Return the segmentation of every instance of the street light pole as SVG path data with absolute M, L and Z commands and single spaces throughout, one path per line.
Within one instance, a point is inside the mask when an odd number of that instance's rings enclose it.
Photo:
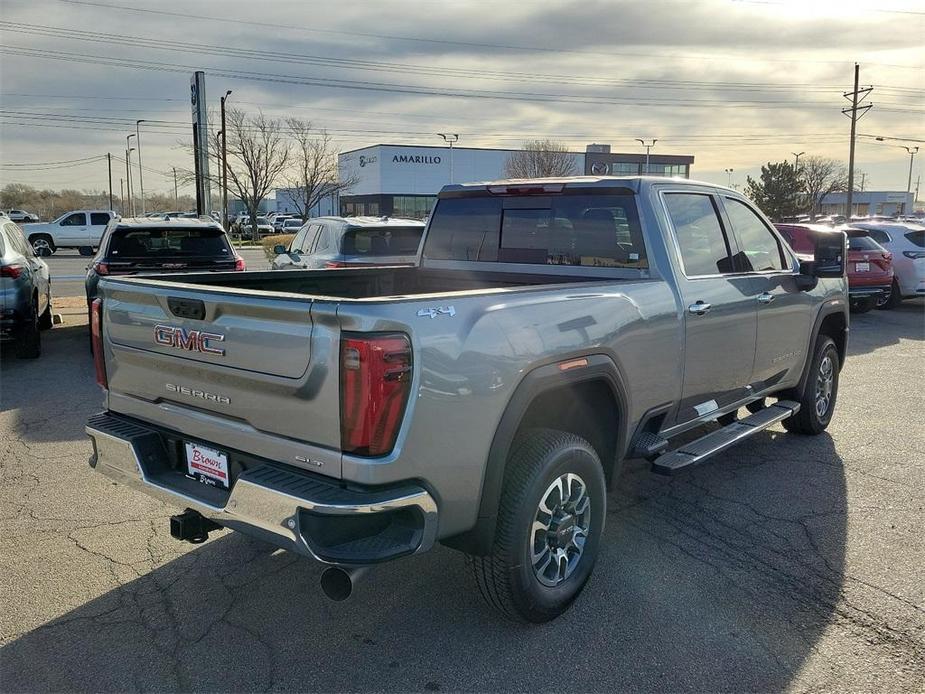
M 138 157 L 139 180 L 141 203 L 141 210 L 143 216 L 146 213 L 143 183 L 142 159 L 139 124 L 143 122 L 147 122 L 143 119 L 136 121 L 136 138 Z
M 445 142 L 449 145 L 450 151 L 450 183 L 454 183 L 454 173 L 453 150 L 453 144 L 459 140 L 459 133 L 437 133 L 438 136 L 442 137 Z
M 649 170 L 650 150 L 655 144 L 658 140 L 653 138 L 651 143 L 647 144 L 645 140 L 640 138 L 636 138 L 636 141 L 640 142 L 646 149 L 645 172 L 644 170 L 645 175 L 649 175 Z
M 112 176 L 111 153 L 107 153 L 108 174 L 109 192 L 109 201 L 110 211 L 113 211 L 113 199 Z
M 133 194 L 131 173 L 130 154 L 135 148 L 130 147 L 130 138 L 136 137 L 136 134 L 129 134 L 126 138 L 126 160 L 127 182 L 127 188 L 130 212 L 131 216 L 135 217 L 135 208 Z
M 222 174 L 221 178 L 222 190 L 222 227 L 227 227 L 228 214 L 227 193 L 227 144 L 226 121 L 226 114 L 225 109 L 226 99 L 233 93 L 229 89 L 221 99 L 221 118 L 222 140 Z
M 175 189 L 175 209 L 179 211 L 178 190 L 177 178 L 176 167 L 172 167 Z
M 733 186 L 732 177 L 734 170 L 733 168 L 726 168 L 724 170 L 728 177 L 728 187 L 732 188 Z
M 797 171 L 799 170 L 799 159 L 804 153 L 805 155 L 805 151 L 802 151 L 798 153 L 792 152 L 795 158 L 794 166 L 794 170 Z
M 913 168 L 914 156 L 919 150 L 918 146 L 913 147 L 903 146 L 910 155 L 909 173 L 907 183 L 907 196 L 911 191 L 911 184 Z M 906 214 L 905 205 L 905 200 L 903 203 L 903 213 Z M 913 206 L 915 201 L 913 199 Z
M 120 176 L 120 188 L 121 210 L 123 216 L 125 213 L 125 196 L 124 185 L 124 181 Z

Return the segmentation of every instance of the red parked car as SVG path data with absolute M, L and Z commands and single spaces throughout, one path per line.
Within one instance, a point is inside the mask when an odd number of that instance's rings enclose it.
M 849 298 L 851 310 L 860 314 L 884 303 L 889 299 L 893 283 L 892 254 L 871 238 L 865 230 L 847 228 L 842 230 L 848 235 L 848 256 L 847 271 L 849 286 Z M 814 247 L 811 232 L 832 232 L 832 227 L 807 224 L 777 224 L 776 227 L 799 256 L 811 259 Z

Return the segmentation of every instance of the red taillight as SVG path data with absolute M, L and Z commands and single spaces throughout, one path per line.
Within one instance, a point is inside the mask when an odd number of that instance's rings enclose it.
M 324 264 L 324 268 L 341 268 L 348 267 L 347 263 L 336 261 L 326 261 Z
M 95 270 L 97 274 L 102 275 L 106 275 L 110 274 L 110 270 L 108 264 L 104 262 L 99 262 L 95 264 Z
M 341 445 L 344 452 L 365 456 L 382 456 L 392 451 L 399 430 L 411 385 L 411 347 L 408 337 L 402 334 L 346 334 L 342 336 L 340 360 L 341 410 Z
M 243 258 L 240 257 L 236 257 L 235 262 L 234 271 L 246 271 L 246 264 Z
M 103 354 L 102 333 L 102 300 L 98 298 L 91 303 L 90 319 L 91 341 L 97 382 L 103 389 L 108 389 L 108 382 Z
M 0 266 L 0 276 L 14 279 L 18 279 L 21 275 L 23 271 L 23 266 L 14 264 Z

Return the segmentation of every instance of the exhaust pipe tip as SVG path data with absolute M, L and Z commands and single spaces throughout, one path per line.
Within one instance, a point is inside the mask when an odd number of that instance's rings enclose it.
M 325 569 L 321 576 L 321 587 L 326 596 L 330 599 L 338 602 L 346 600 L 351 596 L 355 583 L 359 578 L 366 571 L 365 567 L 347 569 L 336 566 L 332 566 Z

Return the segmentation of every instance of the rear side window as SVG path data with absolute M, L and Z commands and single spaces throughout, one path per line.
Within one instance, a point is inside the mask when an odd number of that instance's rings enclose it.
M 868 231 L 868 235 L 876 241 L 881 244 L 890 243 L 891 239 L 887 233 L 880 230 L 872 229 Z
M 415 255 L 417 251 L 423 232 L 423 227 L 389 227 L 385 228 L 349 228 L 341 238 L 341 254 L 349 256 L 355 255 L 363 256 Z
M 110 219 L 110 215 L 103 213 L 91 213 L 90 216 L 91 219 L 90 224 L 93 226 L 105 226 L 109 223 Z
M 925 230 L 917 230 L 905 234 L 906 239 L 908 240 L 916 246 L 925 248 Z
M 427 258 L 438 259 L 496 261 L 510 263 L 612 267 L 647 268 L 646 253 L 634 197 L 630 195 L 587 195 L 478 197 L 440 200 L 435 210 L 428 235 Z
M 848 236 L 848 249 L 858 251 L 882 251 L 883 249 L 878 243 L 868 236 L 864 235 Z
M 223 259 L 232 257 L 232 253 L 224 232 L 216 228 L 163 228 L 154 227 L 141 229 L 136 228 L 116 229 L 112 232 L 108 248 L 108 255 L 113 259 L 138 259 L 172 257 L 206 257 Z
M 744 271 L 770 271 L 783 269 L 784 265 L 781 249 L 776 237 L 752 209 L 740 201 L 730 198 L 725 198 L 725 206 L 727 214 L 743 251 L 739 255 Z
M 733 272 L 730 248 L 711 196 L 705 194 L 683 193 L 667 193 L 664 197 L 679 246 L 681 258 L 685 274 L 689 277 L 727 273 Z

